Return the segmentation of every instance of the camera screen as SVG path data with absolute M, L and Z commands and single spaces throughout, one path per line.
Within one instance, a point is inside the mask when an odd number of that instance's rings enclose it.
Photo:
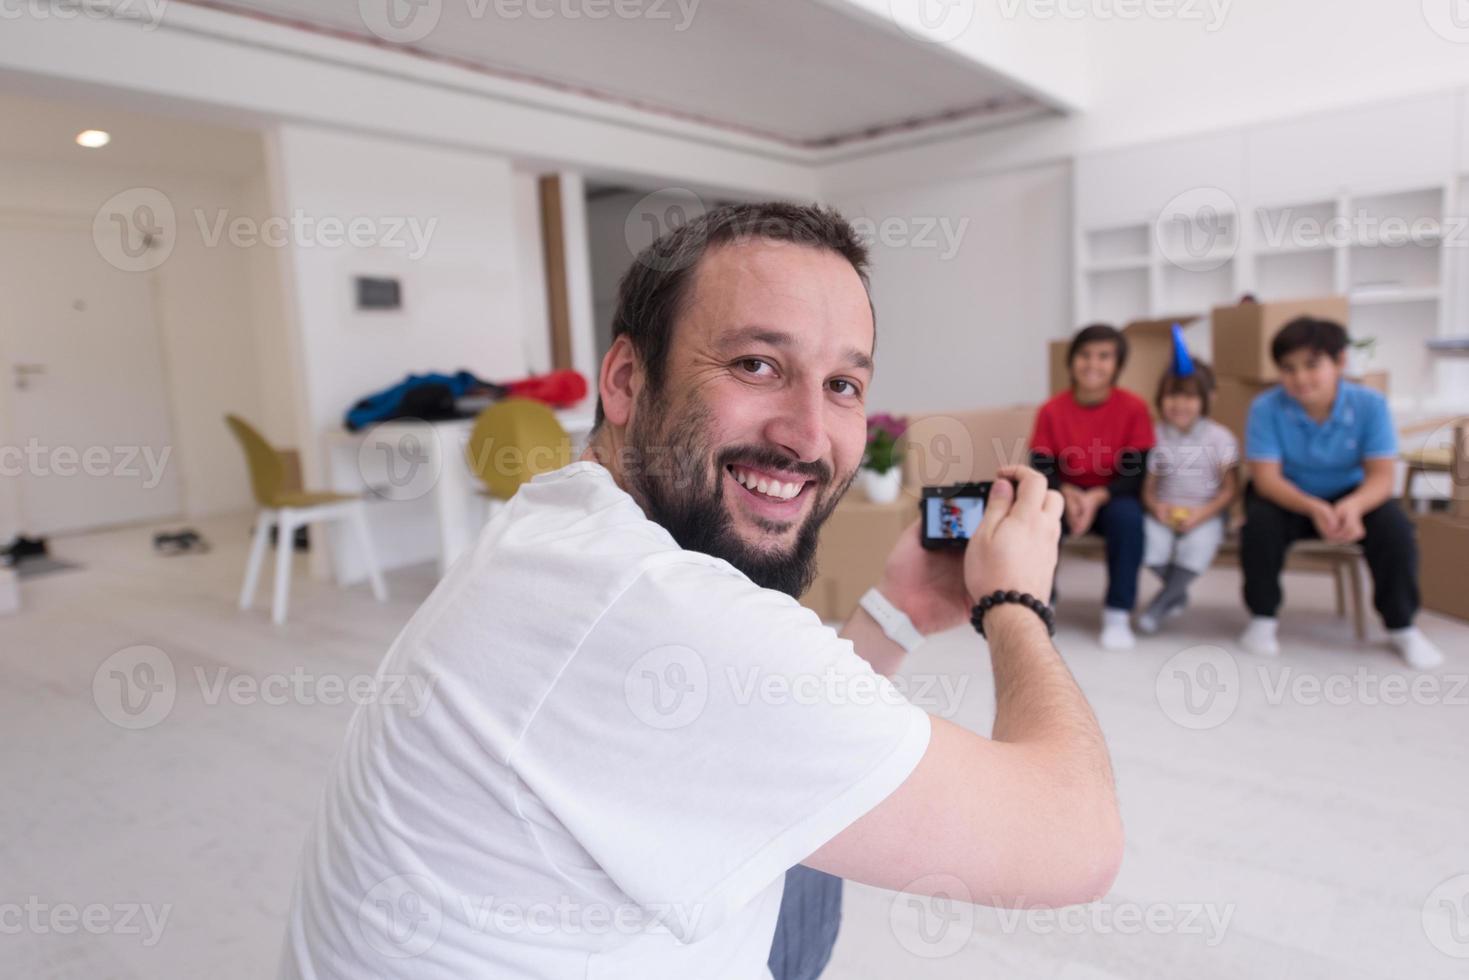
M 953 497 L 928 497 L 925 501 L 925 536 L 932 539 L 968 540 L 978 528 L 984 511 L 984 500 L 976 496 L 957 496 Z

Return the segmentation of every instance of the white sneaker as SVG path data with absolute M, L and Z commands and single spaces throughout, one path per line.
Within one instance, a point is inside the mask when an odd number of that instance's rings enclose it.
M 1129 611 L 1104 608 L 1102 619 L 1102 628 L 1099 639 L 1100 644 L 1104 649 L 1113 651 L 1130 650 L 1135 647 L 1136 641 L 1129 620 Z
M 1445 659 L 1442 653 L 1417 626 L 1389 632 L 1390 641 L 1408 665 L 1419 670 L 1428 670 L 1440 666 Z
M 1249 625 L 1239 638 L 1239 644 L 1246 652 L 1260 656 L 1277 656 L 1281 652 L 1277 636 L 1278 620 L 1273 617 L 1253 617 Z

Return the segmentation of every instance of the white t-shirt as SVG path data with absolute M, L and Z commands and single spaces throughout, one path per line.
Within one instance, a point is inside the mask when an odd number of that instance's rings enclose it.
M 381 697 L 357 709 L 306 844 L 290 913 L 281 977 L 308 980 L 387 978 L 763 980 L 786 872 L 889 795 L 910 774 L 928 745 L 930 721 L 812 613 L 784 594 L 758 587 L 726 561 L 680 548 L 597 463 L 577 462 L 525 484 L 410 620 L 379 668 Z

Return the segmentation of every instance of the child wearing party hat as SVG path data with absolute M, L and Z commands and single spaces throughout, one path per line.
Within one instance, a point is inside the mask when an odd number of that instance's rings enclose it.
M 1139 631 L 1156 633 L 1163 621 L 1184 611 L 1191 582 L 1210 566 L 1227 532 L 1227 512 L 1238 491 L 1239 445 L 1228 429 L 1207 416 L 1215 383 L 1208 365 L 1192 359 L 1184 343 L 1180 326 L 1173 326 L 1174 364 L 1160 379 L 1155 402 L 1161 417 L 1156 424 L 1156 446 L 1148 458 L 1148 471 L 1141 493 L 1146 515 L 1144 523 L 1144 564 L 1161 579 L 1162 587 L 1137 621 Z

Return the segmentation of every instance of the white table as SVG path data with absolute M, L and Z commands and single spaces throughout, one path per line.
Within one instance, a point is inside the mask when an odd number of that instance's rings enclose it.
M 387 422 L 356 432 L 335 428 L 324 434 L 327 487 L 334 492 L 368 495 L 368 523 L 380 564 L 387 569 L 434 559 L 441 577 L 463 551 L 471 545 L 490 512 L 479 481 L 469 468 L 466 446 L 475 418 L 429 422 L 414 420 Z M 366 575 L 354 542 L 344 536 L 331 542 L 330 553 L 337 581 L 350 583 Z M 581 453 L 594 421 L 592 412 L 579 408 L 555 413 L 572 440 L 572 461 Z

